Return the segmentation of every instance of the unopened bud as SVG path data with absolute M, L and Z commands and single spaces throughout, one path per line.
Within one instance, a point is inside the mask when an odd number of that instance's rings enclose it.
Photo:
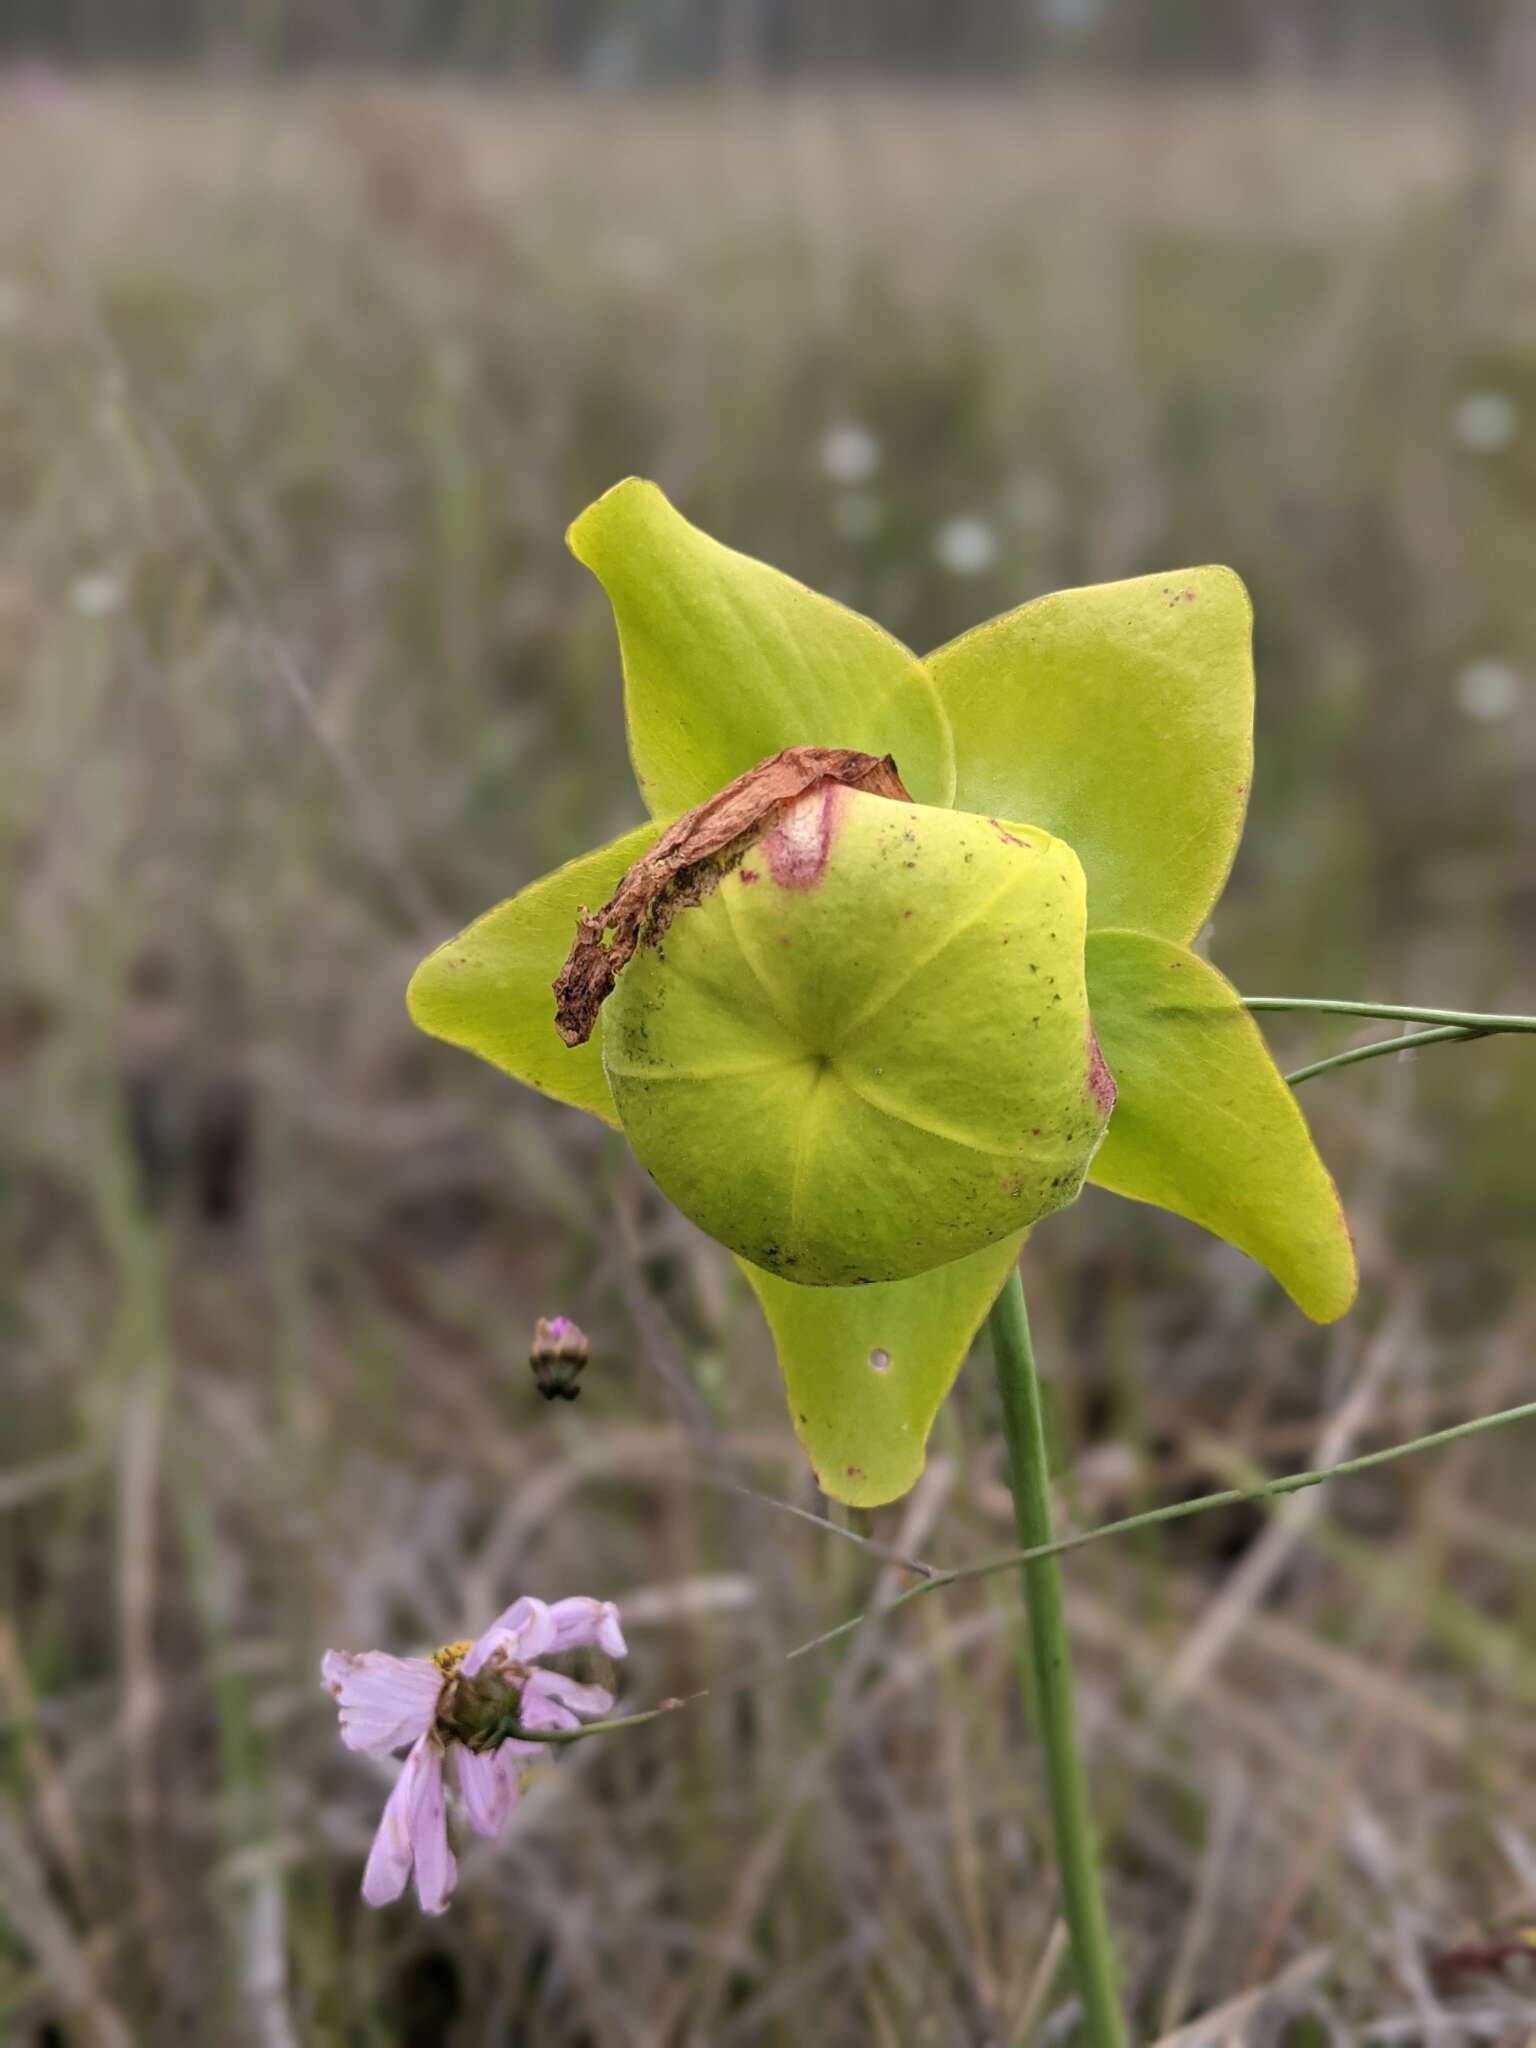
M 580 1391 L 577 1381 L 589 1358 L 589 1340 L 576 1323 L 563 1315 L 538 1319 L 530 1352 L 530 1364 L 538 1389 L 546 1400 L 560 1399 L 575 1400 Z

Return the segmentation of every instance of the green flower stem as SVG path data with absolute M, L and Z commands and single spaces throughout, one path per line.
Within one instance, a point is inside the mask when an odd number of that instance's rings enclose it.
M 1277 997 L 1243 997 L 1244 1006 L 1252 1011 L 1307 1012 L 1460 1027 L 1463 1031 L 1482 1034 L 1504 1032 L 1536 1032 L 1536 1016 L 1467 1012 L 1407 1005 L 1392 1005 L 1324 999 Z
M 1052 1555 L 1021 1564 L 1038 1728 L 1044 1754 L 1064 1915 L 1091 2048 L 1124 2048 L 1126 2036 L 1104 1903 L 1086 1777 L 1078 1741 L 1069 1645 L 1064 1618 L 1060 1567 Z M 1050 1481 L 1038 1384 L 1020 1276 L 1013 1268 L 991 1312 L 990 1325 L 997 1383 L 1002 1401 L 1017 1533 L 1026 1551 L 1051 1544 Z
M 1403 1034 L 1395 1038 L 1353 1048 L 1308 1064 L 1286 1075 L 1285 1080 L 1292 1086 L 1324 1073 L 1395 1053 L 1411 1050 L 1434 1043 L 1471 1041 L 1495 1034 L 1485 1029 L 1467 1029 L 1457 1026 L 1444 1026 Z
M 504 1741 L 513 1739 L 555 1747 L 570 1746 L 596 1735 L 635 1728 L 665 1717 L 710 1696 L 706 1688 L 685 1696 L 669 1698 L 648 1709 L 583 1724 L 573 1729 L 536 1729 L 523 1726 L 514 1713 L 506 1716 L 489 1730 L 483 1746 L 492 1749 Z
M 1536 1017 L 1514 1014 L 1465 1012 L 1419 1006 L 1378 1004 L 1327 999 L 1276 997 L 1244 997 L 1244 1007 L 1254 1012 L 1296 1012 L 1420 1023 L 1434 1028 L 1404 1034 L 1398 1038 L 1351 1049 L 1303 1066 L 1284 1077 L 1292 1086 L 1326 1072 L 1430 1044 L 1467 1040 L 1503 1033 L 1536 1033 Z

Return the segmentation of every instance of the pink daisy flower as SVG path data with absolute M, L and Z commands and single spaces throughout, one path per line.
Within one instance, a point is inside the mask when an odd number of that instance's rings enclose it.
M 519 1795 L 518 1760 L 540 1753 L 543 1744 L 511 1738 L 495 1741 L 495 1725 L 510 1717 L 529 1730 L 566 1731 L 612 1710 L 612 1693 L 537 1666 L 535 1659 L 594 1644 L 615 1660 L 627 1652 L 615 1605 L 578 1596 L 551 1604 L 524 1596 L 504 1611 L 478 1639 L 450 1643 L 429 1658 L 399 1658 L 384 1652 L 326 1651 L 321 1667 L 323 1683 L 339 1705 L 341 1738 L 348 1747 L 379 1759 L 409 1745 L 403 1768 L 384 1809 L 365 1868 L 361 1892 L 369 1905 L 380 1906 L 399 1898 L 413 1869 L 422 1910 L 441 1913 L 456 1883 L 456 1864 L 447 1836 L 444 1772 L 451 1761 L 468 1825 L 489 1839 L 499 1835 Z

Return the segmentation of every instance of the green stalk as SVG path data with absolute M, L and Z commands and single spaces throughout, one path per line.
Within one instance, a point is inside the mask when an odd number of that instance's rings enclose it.
M 1293 1086 L 1327 1072 L 1434 1043 L 1470 1041 L 1494 1034 L 1483 1029 L 1473 1030 L 1457 1026 L 1444 1026 L 1401 1034 L 1396 1038 L 1375 1042 L 1317 1060 L 1285 1075 L 1286 1082 Z
M 1126 2048 L 1127 2041 L 1103 1896 L 1085 1772 L 1077 1737 L 1069 1643 L 1065 1626 L 1060 1569 L 1055 1557 L 1043 1557 L 1022 1565 L 1038 1730 L 1044 1756 L 1062 1900 L 1076 1982 L 1084 2010 L 1085 2038 L 1092 2048 Z M 1025 1550 L 1051 1542 L 1050 1482 L 1039 1390 L 1021 1281 L 1015 1267 L 991 1311 L 990 1324 L 997 1382 L 1002 1402 L 1017 1533 Z
M 1267 997 L 1250 996 L 1241 999 L 1249 1011 L 1309 1013 L 1460 1027 L 1464 1031 L 1486 1034 L 1506 1032 L 1536 1032 L 1536 1016 L 1501 1013 L 1480 1013 L 1410 1005 L 1396 1005 L 1317 998 Z

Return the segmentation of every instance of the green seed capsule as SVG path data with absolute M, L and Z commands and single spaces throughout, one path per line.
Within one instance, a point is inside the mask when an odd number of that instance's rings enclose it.
M 1090 1028 L 1084 978 L 1085 886 L 1072 849 L 1036 828 L 916 805 L 824 780 L 771 814 L 760 834 L 697 866 L 649 923 L 602 1010 L 603 1060 L 621 1120 L 637 1154 L 667 1196 L 707 1233 L 764 1269 L 806 1285 L 844 1285 L 905 1279 L 1009 1236 L 1075 1199 L 1115 1098 Z

